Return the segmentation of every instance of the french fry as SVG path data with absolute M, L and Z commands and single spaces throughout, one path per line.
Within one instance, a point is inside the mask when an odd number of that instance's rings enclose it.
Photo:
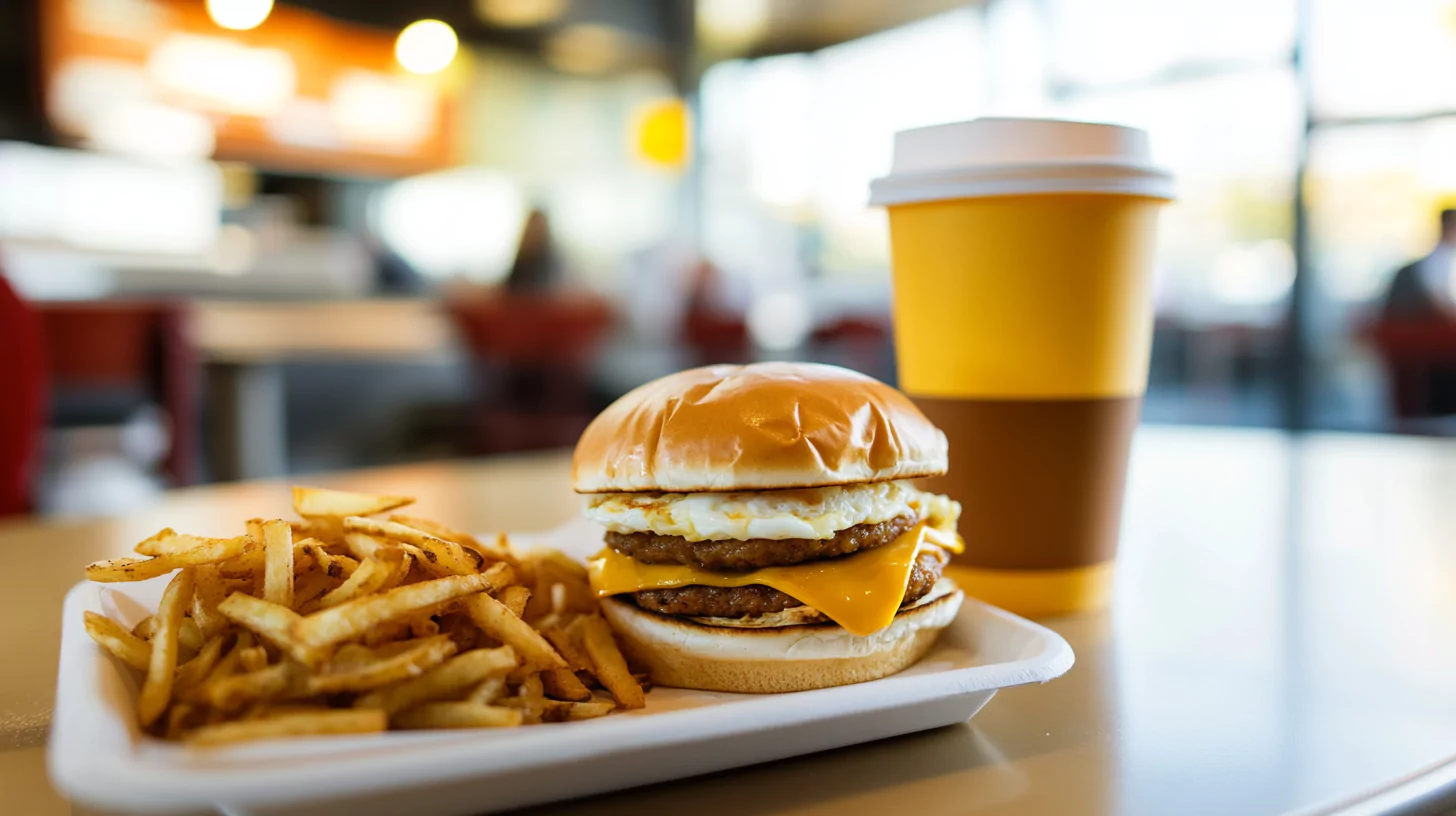
M 191 615 L 203 637 L 210 639 L 219 634 L 228 624 L 228 620 L 217 611 L 217 606 L 226 596 L 220 567 L 215 564 L 203 564 L 194 569 L 194 592 Z
M 578 702 L 584 702 L 592 700 L 592 693 L 577 677 L 573 672 L 565 668 L 556 668 L 543 671 L 540 676 L 544 689 L 545 696 L 555 700 Z
M 86 568 L 86 576 L 91 580 L 99 582 L 128 582 L 146 580 L 164 575 L 179 568 L 220 562 L 241 554 L 255 545 L 249 537 L 242 537 L 233 539 L 218 539 L 182 551 L 144 559 L 126 557 L 93 563 Z
M 97 613 L 87 611 L 84 616 L 86 632 L 97 644 L 125 663 L 141 671 L 148 671 L 150 667 L 152 647 L 148 642 L 131 633 L 111 619 Z
M 295 581 L 294 586 L 294 597 L 293 610 L 302 614 L 307 614 L 320 608 L 323 597 L 338 587 L 341 583 L 332 578 L 325 572 L 314 569 L 309 571 Z
M 182 648 L 195 652 L 201 649 L 205 640 L 196 621 L 185 616 L 179 623 L 178 636 L 179 643 Z M 194 591 L 195 589 L 195 572 L 194 574 Z
M 544 637 L 512 612 L 506 605 L 484 593 L 480 593 L 464 598 L 464 605 L 472 620 L 482 631 L 514 649 L 528 663 L 540 669 L 564 668 L 567 664 Z
M 236 673 L 240 668 L 242 654 L 253 647 L 254 639 L 251 633 L 246 631 L 237 632 L 237 636 L 231 649 L 218 662 L 209 673 L 206 680 L 211 681 Z
M 372 537 L 410 544 L 422 551 L 425 567 L 432 572 L 459 575 L 472 574 L 480 571 L 484 560 L 480 553 L 451 541 L 440 538 L 423 531 L 397 522 L 357 517 L 344 518 L 345 533 L 362 533 Z
M 578 620 L 583 647 L 591 661 L 595 676 L 612 694 L 620 706 L 627 708 L 641 708 L 645 706 L 644 693 L 629 670 L 624 657 L 614 641 L 610 625 L 600 616 L 584 616 Z
M 432 701 L 454 696 L 466 688 L 477 684 L 489 677 L 504 675 L 516 665 L 516 656 L 508 646 L 495 649 L 480 649 L 459 655 L 419 677 L 367 693 L 355 701 L 355 707 L 380 709 L 392 714 Z
M 292 488 L 294 511 L 303 517 L 324 516 L 346 517 L 351 516 L 367 516 L 385 512 L 411 504 L 416 500 L 411 497 L 388 495 L 377 495 L 302 486 Z
M 506 727 L 519 726 L 523 720 L 522 711 L 514 709 L 466 702 L 436 702 L 423 704 L 392 717 L 393 724 L 406 729 Z
M 260 645 L 243 650 L 240 654 L 239 664 L 242 671 L 248 673 L 260 671 L 268 666 L 268 655 L 266 649 Z
M 227 636 L 220 633 L 210 638 L 196 656 L 177 669 L 173 692 L 180 694 L 206 680 L 220 659 Z
M 296 665 L 284 662 L 265 666 L 245 673 L 231 675 L 196 686 L 188 697 L 194 701 L 201 701 L 222 712 L 236 712 L 248 705 L 261 701 L 268 701 L 285 693 L 295 681 Z
M 293 549 L 292 532 L 287 522 L 279 520 L 266 521 L 262 526 L 265 555 L 265 569 L 264 600 L 291 609 L 293 602 L 294 553 Z
M 566 661 L 569 667 L 573 672 L 584 671 L 591 672 L 592 668 L 590 661 L 573 636 L 564 629 L 557 627 L 542 629 L 543 635 L 550 641 L 557 651 Z
M 295 624 L 294 633 L 298 640 L 316 647 L 328 646 L 361 637 L 372 627 L 384 622 L 434 608 L 448 601 L 485 589 L 490 583 L 486 573 L 448 577 L 401 587 L 376 595 L 359 598 L 314 613 Z
M 174 555 L 205 545 L 217 545 L 221 542 L 237 540 L 229 539 L 209 538 L 180 534 L 170 528 L 166 528 L 135 546 L 134 551 L 143 555 L 151 556 Z
M 532 594 L 530 590 L 523 586 L 510 586 L 501 590 L 498 594 L 498 598 L 511 612 L 516 618 L 524 618 L 524 613 Z
M 448 637 L 439 636 L 424 640 L 401 652 L 355 666 L 342 665 L 338 670 L 312 676 L 309 681 L 310 693 L 363 692 L 419 676 L 441 664 L 455 654 L 457 647 Z
M 608 702 L 564 702 L 547 699 L 542 717 L 544 722 L 558 722 L 584 720 L 605 716 L 616 710 L 616 705 Z
M 308 666 L 319 666 L 326 657 L 325 651 L 311 646 L 297 637 L 295 633 L 303 618 L 290 609 L 240 593 L 233 593 L 218 606 L 220 612 L 235 623 L 255 633 L 282 651 L 296 661 Z
M 358 569 L 339 587 L 325 595 L 320 604 L 324 608 L 338 605 L 358 597 L 372 594 L 380 590 L 391 577 L 399 572 L 407 570 L 405 554 L 397 549 L 385 548 L 361 560 Z
M 369 710 L 345 710 L 293 713 L 247 721 L 222 723 L 200 727 L 192 732 L 188 739 L 190 745 L 207 746 L 254 740 L 311 735 L 381 732 L 387 727 L 388 720 L 384 712 Z
M 495 702 L 504 696 L 506 692 L 506 681 L 504 676 L 495 676 L 484 680 L 467 695 L 466 701 L 478 704 L 487 705 Z
M 138 717 L 142 726 L 147 729 L 161 717 L 171 700 L 179 651 L 178 632 L 184 611 L 191 601 L 194 577 L 192 570 L 183 568 L 170 582 L 165 590 L 156 616 L 157 620 L 147 674 L 137 703 Z

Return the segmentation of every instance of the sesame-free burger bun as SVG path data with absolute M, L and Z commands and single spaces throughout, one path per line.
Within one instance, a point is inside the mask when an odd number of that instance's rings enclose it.
M 909 667 L 930 651 L 941 631 L 955 619 L 965 596 L 952 582 L 944 578 L 930 595 L 919 603 L 901 611 L 889 626 L 868 636 L 857 636 L 832 623 L 761 628 L 733 628 L 703 625 L 690 619 L 648 612 L 619 597 L 602 598 L 601 611 L 612 624 L 618 640 L 633 662 L 649 670 L 654 682 L 665 686 L 742 693 L 777 693 L 831 687 L 879 679 Z
M 837 366 L 775 362 L 746 365 L 720 365 L 687 370 L 650 382 L 626 394 L 597 416 L 579 439 L 573 461 L 573 486 L 578 493 L 635 492 L 714 492 L 828 486 L 942 475 L 947 467 L 947 438 L 902 393 L 869 377 Z

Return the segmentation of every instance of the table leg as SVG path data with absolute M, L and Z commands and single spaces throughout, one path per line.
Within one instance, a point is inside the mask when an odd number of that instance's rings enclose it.
M 207 422 L 210 473 L 214 481 L 233 481 L 281 476 L 287 472 L 286 434 L 286 408 L 283 372 L 278 365 L 265 364 L 213 362 L 208 367 L 209 408 Z

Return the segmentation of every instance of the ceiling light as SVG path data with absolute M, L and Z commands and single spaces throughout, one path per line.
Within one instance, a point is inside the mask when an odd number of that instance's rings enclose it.
M 585 75 L 598 75 L 607 73 L 622 64 L 628 45 L 626 36 L 620 29 L 600 24 L 576 24 L 564 28 L 553 35 L 545 42 L 544 55 L 548 64 L 562 72 Z
M 567 7 L 567 0 L 475 0 L 474 7 L 477 15 L 481 20 L 494 25 L 513 28 L 524 28 L 541 26 L 560 17 Z
M 395 55 L 401 66 L 411 73 L 426 75 L 440 72 L 452 62 L 458 50 L 458 39 L 453 29 L 447 24 L 437 20 L 427 19 L 413 22 L 401 31 L 396 42 Z
M 766 34 L 771 14 L 769 0 L 698 0 L 696 11 L 697 30 L 700 37 L 706 44 L 726 50 L 733 50 L 752 44 Z
M 256 28 L 266 20 L 274 5 L 273 0 L 206 0 L 206 10 L 215 24 L 225 29 L 242 31 Z

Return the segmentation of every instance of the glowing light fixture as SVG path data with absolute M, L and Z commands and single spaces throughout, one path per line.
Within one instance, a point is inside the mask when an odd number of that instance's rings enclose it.
M 680 99 L 666 99 L 647 103 L 637 113 L 634 123 L 634 146 L 636 154 L 651 164 L 672 168 L 680 168 L 686 163 L 690 141 L 689 117 L 686 105 Z
M 477 16 L 486 22 L 503 27 L 524 28 L 540 26 L 560 17 L 567 5 L 567 0 L 475 0 L 474 5 Z
M 438 20 L 424 19 L 410 24 L 401 31 L 395 44 L 395 56 L 401 66 L 411 73 L 426 75 L 440 72 L 452 62 L 458 50 L 458 38 L 453 29 L 447 24 Z
M 768 30 L 771 14 L 769 0 L 698 0 L 696 12 L 698 34 L 707 45 L 726 50 L 735 50 L 751 44 L 762 37 Z
M 222 28 L 241 31 L 255 28 L 262 24 L 270 14 L 274 4 L 273 0 L 206 0 L 206 9 L 213 22 Z
M 544 55 L 549 65 L 562 72 L 581 75 L 600 75 L 610 72 L 621 64 L 628 51 L 627 35 L 619 29 L 606 25 L 591 23 L 582 23 L 568 26 L 555 33 L 545 42 Z

